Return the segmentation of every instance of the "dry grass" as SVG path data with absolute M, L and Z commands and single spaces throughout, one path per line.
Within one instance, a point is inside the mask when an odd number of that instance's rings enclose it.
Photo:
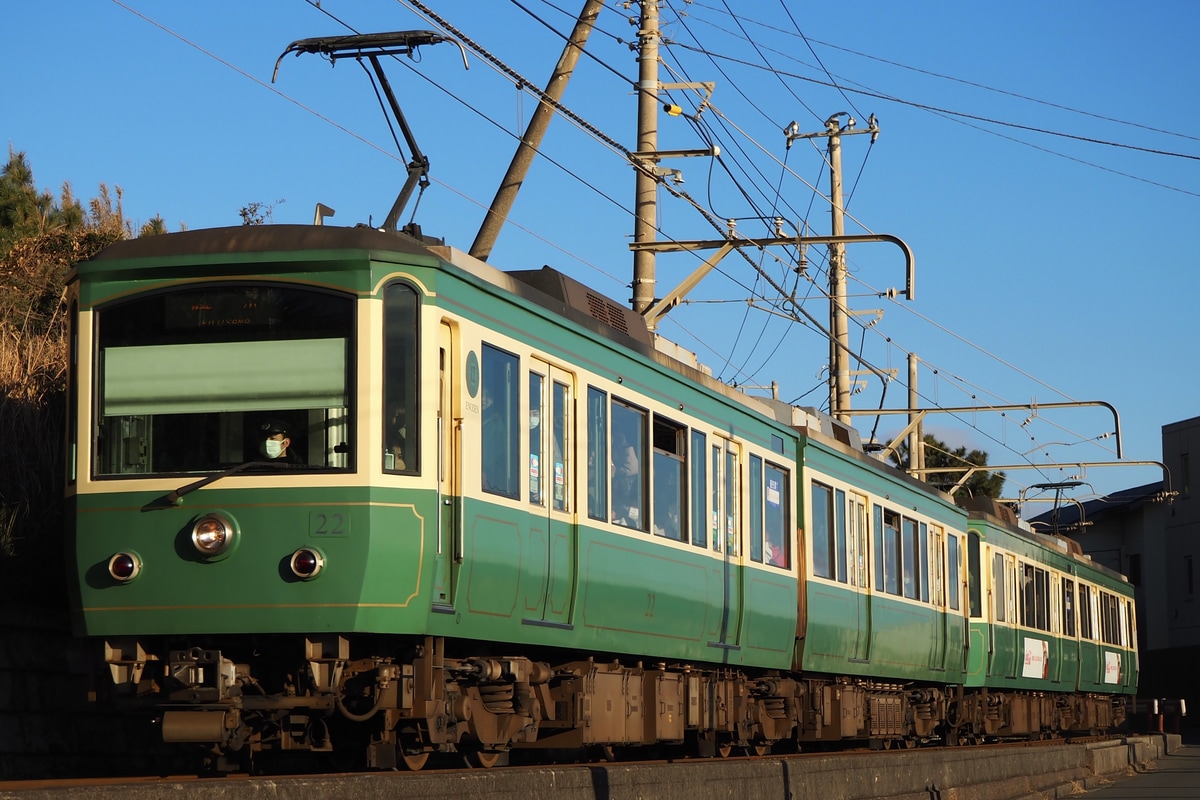
M 5 591 L 13 591 L 12 578 L 29 585 L 53 584 L 52 589 L 58 589 L 62 582 L 44 580 L 48 574 L 61 569 L 63 522 L 62 492 L 64 471 L 65 389 L 68 364 L 66 319 L 63 306 L 64 280 L 72 264 L 90 257 L 121 236 L 119 232 L 92 229 L 73 232 L 57 231 L 19 242 L 0 263 L 0 485 L 0 563 L 8 562 Z

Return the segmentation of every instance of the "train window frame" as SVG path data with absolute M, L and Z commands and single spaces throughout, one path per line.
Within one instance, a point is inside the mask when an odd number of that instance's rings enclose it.
M 530 505 L 545 508 L 544 488 L 545 464 L 545 435 L 546 427 L 542 424 L 546 417 L 546 391 L 547 375 L 531 368 L 527 377 L 528 407 L 528 437 L 527 466 L 528 500 Z
M 850 563 L 850 585 L 859 588 L 868 588 L 870 567 L 869 563 L 870 535 L 869 516 L 868 512 L 869 502 L 866 496 L 850 490 L 847 501 L 849 505 L 848 515 L 849 525 L 847 544 L 847 556 Z
M 572 466 L 571 454 L 574 450 L 572 433 L 574 429 L 574 396 L 573 392 L 574 376 L 567 373 L 559 373 L 570 377 L 570 382 L 560 379 L 552 369 L 550 388 L 551 403 L 550 448 L 552 459 L 552 483 L 553 487 L 551 505 L 555 511 L 568 512 L 573 508 L 572 497 L 576 473 Z
M 1007 622 L 1006 614 L 1008 606 L 1006 588 L 1006 575 L 1004 553 L 994 550 L 989 571 L 992 588 L 992 620 L 996 622 Z
M 765 493 L 764 498 L 763 522 L 765 542 L 765 560 L 767 565 L 787 570 L 791 569 L 790 513 L 789 502 L 790 471 L 785 467 L 767 461 L 763 464 Z
M 809 537 L 811 569 L 813 576 L 833 580 L 836 570 L 834 499 L 834 490 L 832 486 L 819 481 L 812 480 L 809 491 L 810 505 L 810 533 Z
M 1092 605 L 1093 587 L 1081 580 L 1078 584 L 1079 592 L 1079 621 L 1080 639 L 1096 642 L 1096 628 Z
M 764 560 L 763 553 L 763 494 L 762 473 L 763 459 L 756 454 L 750 454 L 749 459 L 749 483 L 748 487 L 749 495 L 748 501 L 749 521 L 749 554 L 751 561 L 762 564 Z
M 588 467 L 587 476 L 587 514 L 590 519 L 608 521 L 610 517 L 608 506 L 610 471 L 608 436 L 608 393 L 590 384 L 587 389 L 587 438 L 586 442 Z
M 651 529 L 654 535 L 681 542 L 688 542 L 687 515 L 683 512 L 687 505 L 687 426 L 654 413 L 651 424 L 652 482 L 653 491 L 650 502 L 653 517 Z
M 741 488 L 741 458 L 741 449 L 738 443 L 732 440 L 724 440 L 725 465 L 724 476 L 725 548 L 726 554 L 731 557 L 739 557 L 742 551 Z
M 848 536 L 847 511 L 847 494 L 843 488 L 835 488 L 835 496 L 834 515 L 835 533 L 834 552 L 836 560 L 835 576 L 837 581 L 844 584 L 848 582 L 847 568 Z
M 749 531 L 751 561 L 778 568 L 791 569 L 791 548 L 787 533 L 789 516 L 787 505 L 789 478 L 788 470 L 752 453 L 749 458 L 750 472 L 750 531 Z
M 356 436 L 358 370 L 366 368 L 357 360 L 359 308 L 356 295 L 335 289 L 257 277 L 180 284 L 102 303 L 93 311 L 92 356 L 95 367 L 89 392 L 94 430 L 88 468 L 90 480 L 105 481 L 211 472 L 260 460 L 262 425 L 281 425 L 291 430 L 289 454 L 297 468 L 353 472 L 357 469 L 356 449 L 348 445 Z M 146 362 L 159 365 L 152 373 L 144 369 Z M 178 446 L 181 441 L 194 445 L 187 451 Z M 214 385 L 225 387 L 224 395 L 213 391 Z
M 951 610 L 960 611 L 960 603 L 962 546 L 959 536 L 953 532 L 947 532 L 947 588 L 948 604 Z
M 647 439 L 649 428 L 649 411 L 615 396 L 610 401 L 609 413 L 611 449 L 614 467 L 611 480 L 612 514 L 611 522 L 619 526 L 648 533 L 649 523 L 646 465 Z M 632 429 L 628 429 L 627 423 L 632 423 Z
M 707 437 L 704 431 L 693 429 L 690 435 L 690 460 L 691 500 L 690 504 L 692 545 L 705 549 L 709 546 L 707 534 L 709 526 L 707 505 L 708 496 L 706 462 L 707 446 Z
M 382 467 L 385 473 L 420 474 L 420 427 L 416 422 L 422 418 L 417 388 L 421 374 L 420 309 L 420 294 L 408 281 L 393 281 L 384 286 L 382 293 L 384 330 L 382 398 L 383 454 Z M 412 302 L 409 318 L 398 318 L 393 309 L 394 299 L 401 289 Z M 409 354 L 412 357 L 398 367 L 394 363 Z
M 480 372 L 481 396 L 480 447 L 480 479 L 482 492 L 518 501 L 521 495 L 521 476 L 526 473 L 520 468 L 522 445 L 520 418 L 521 379 L 520 357 L 516 354 L 485 341 L 481 345 Z
M 984 568 L 985 564 L 982 553 L 983 547 L 979 531 L 972 529 L 968 529 L 967 542 L 967 563 L 968 615 L 970 619 L 983 619 L 984 614 L 983 591 L 985 573 Z M 990 573 L 990 564 L 987 569 Z
M 1073 578 L 1066 576 L 1062 576 L 1061 587 L 1063 597 L 1062 602 L 1063 610 L 1062 615 L 1063 627 L 1062 631 L 1065 636 L 1075 639 L 1077 630 L 1076 619 L 1076 599 L 1075 590 L 1076 584 Z
M 922 599 L 937 608 L 945 608 L 945 578 L 946 560 L 945 553 L 946 541 L 944 529 L 941 525 L 921 523 L 923 534 L 927 537 L 923 551 L 925 558 L 930 561 L 930 578 L 925 595 Z

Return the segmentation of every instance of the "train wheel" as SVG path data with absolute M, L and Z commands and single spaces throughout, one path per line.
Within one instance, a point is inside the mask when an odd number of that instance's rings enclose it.
M 721 742 L 716 747 L 716 753 L 721 758 L 729 758 L 733 751 L 733 745 L 728 742 Z
M 428 751 L 416 753 L 400 753 L 401 761 L 408 770 L 413 771 L 420 771 L 426 766 L 429 760 L 430 754 Z
M 508 753 L 496 751 L 472 750 L 466 754 L 466 760 L 469 766 L 477 768 L 490 769 L 500 764 L 502 760 L 507 761 L 506 757 Z
M 758 756 L 765 756 L 771 753 L 772 749 L 772 744 L 765 742 L 756 742 L 748 748 L 750 754 Z

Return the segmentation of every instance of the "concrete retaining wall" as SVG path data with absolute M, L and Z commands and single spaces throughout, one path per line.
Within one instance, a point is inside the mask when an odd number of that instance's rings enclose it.
M 82 641 L 72 638 L 65 612 L 9 604 L 0 608 L 0 780 L 143 774 L 147 768 L 146 751 L 163 748 L 145 721 L 136 724 L 102 715 L 99 709 L 87 702 L 90 669 L 96 656 Z
M 194 797 L 258 800 L 305 800 L 316 795 L 353 800 L 383 800 L 397 797 L 448 800 L 467 797 L 521 800 L 796 800 L 800 798 L 839 800 L 1011 800 L 1034 798 L 1061 798 L 1151 765 L 1157 758 L 1180 747 L 1178 735 L 1160 734 L 1092 745 L 1060 745 L 1023 748 L 929 748 L 915 751 L 753 760 L 704 760 L 639 766 L 614 764 L 433 773 L 254 779 L 216 779 L 200 782 L 153 781 L 70 790 L 70 798 L 147 800 L 167 796 L 182 800 Z M 0 786 L 0 800 L 36 800 L 66 797 L 65 791 Z

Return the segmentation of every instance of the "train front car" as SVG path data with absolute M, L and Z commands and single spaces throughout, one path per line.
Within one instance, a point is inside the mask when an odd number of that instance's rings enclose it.
M 438 263 L 418 242 L 367 230 L 288 226 L 263 226 L 187 232 L 119 243 L 76 269 L 67 287 L 73 322 L 68 497 L 72 506 L 69 551 L 75 561 L 76 632 L 102 641 L 115 702 L 156 708 L 166 741 L 207 743 L 216 754 L 272 749 L 330 749 L 329 720 L 365 713 L 373 702 L 345 693 L 356 672 L 369 688 L 394 669 L 386 660 L 348 664 L 349 637 L 359 632 L 424 632 L 430 604 L 417 593 L 430 584 L 438 512 L 435 470 L 416 470 L 437 451 L 421 444 L 435 423 L 421 424 L 420 411 L 438 390 L 419 383 L 417 273 Z
M 1038 534 L 1020 526 L 1011 510 L 981 498 L 971 503 L 968 543 L 970 627 L 966 699 L 956 713 L 962 735 L 969 739 L 1099 733 L 1121 725 L 1129 712 L 1137 687 L 1138 673 L 1133 586 L 1122 576 L 1092 561 L 1069 539 Z
M 433 753 L 462 752 L 476 765 L 491 766 L 516 747 L 612 749 L 646 744 L 693 745 L 702 752 L 763 751 L 791 732 L 799 590 L 796 526 L 797 437 L 791 408 L 757 402 L 656 350 L 639 316 L 550 270 L 505 274 L 452 249 L 367 229 L 269 226 L 180 233 L 121 243 L 79 266 L 68 287 L 73 323 L 70 499 L 78 631 L 102 644 L 112 701 L 155 714 L 167 742 L 200 744 L 216 770 L 240 768 L 272 752 L 336 750 L 378 768 L 424 766 Z

